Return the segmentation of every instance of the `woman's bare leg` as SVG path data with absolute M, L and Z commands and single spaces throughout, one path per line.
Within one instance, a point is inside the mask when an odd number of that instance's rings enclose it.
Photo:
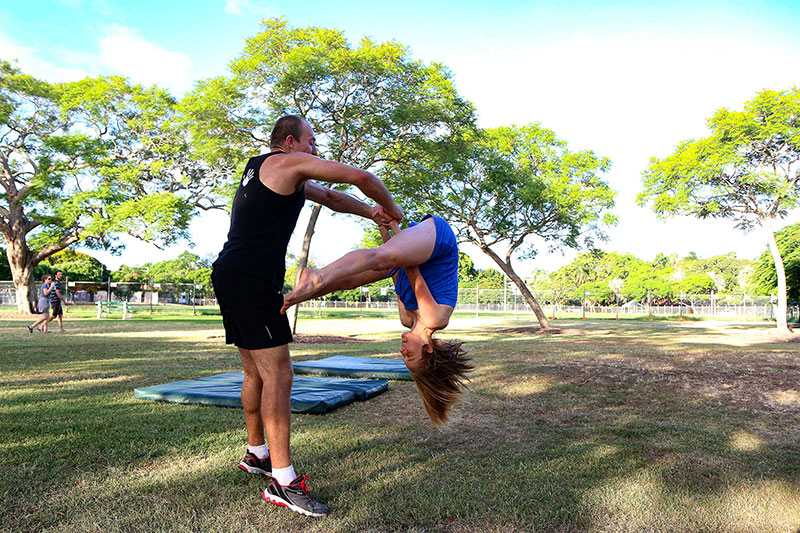
M 29 329 L 32 329 L 36 327 L 43 322 L 47 321 L 48 317 L 49 319 L 49 314 L 41 313 L 38 319 L 33 324 L 29 326 Z M 45 325 L 46 327 L 46 322 Z
M 299 282 L 295 289 L 285 296 L 284 308 L 309 299 L 315 296 L 331 292 L 342 280 L 371 271 L 386 271 L 396 267 L 413 266 L 420 265 L 429 259 L 435 247 L 436 234 L 435 223 L 431 218 L 422 223 L 399 232 L 393 237 L 378 248 L 357 250 L 347 254 L 333 263 L 319 270 L 305 269 L 301 272 Z

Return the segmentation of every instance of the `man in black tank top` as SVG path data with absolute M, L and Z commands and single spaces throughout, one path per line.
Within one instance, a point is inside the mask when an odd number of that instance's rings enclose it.
M 268 485 L 262 495 L 267 500 L 308 516 L 325 516 L 329 509 L 308 495 L 306 477 L 294 473 L 289 446 L 292 373 L 288 343 L 293 341 L 287 317 L 280 313 L 283 302 L 282 290 L 287 246 L 306 198 L 339 212 L 356 214 L 383 224 L 403 218 L 402 210 L 395 204 L 383 183 L 371 173 L 339 163 L 318 158 L 314 134 L 309 122 L 290 114 L 277 121 L 271 135 L 270 153 L 251 158 L 245 168 L 233 202 L 228 239 L 213 266 L 212 281 L 222 314 L 227 343 L 236 345 L 240 353 L 245 373 L 242 394 L 249 448 L 239 466 L 244 471 L 268 476 Z M 326 188 L 310 180 L 353 184 L 378 205 L 372 207 L 347 194 Z

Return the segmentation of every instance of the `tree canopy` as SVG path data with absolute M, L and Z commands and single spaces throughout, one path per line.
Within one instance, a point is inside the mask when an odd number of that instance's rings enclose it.
M 112 280 L 123 282 L 156 283 L 168 283 L 183 284 L 188 283 L 211 284 L 211 261 L 207 258 L 202 258 L 185 250 L 177 258 L 169 260 L 135 266 L 122 265 L 119 270 L 111 273 Z
M 25 74 L 8 62 L 0 62 L 0 231 L 7 244 L 7 256 L 17 290 L 19 311 L 30 310 L 34 303 L 32 269 L 47 257 L 76 243 L 88 248 L 119 250 L 118 234 L 125 233 L 164 247 L 187 236 L 188 223 L 196 210 L 213 207 L 214 186 L 200 166 L 187 157 L 190 140 L 179 125 L 175 99 L 163 90 L 130 84 L 126 79 L 114 76 L 84 79 L 76 82 L 53 84 Z
M 42 261 L 35 270 L 37 279 L 43 274 L 46 268 L 46 273 L 51 273 L 57 270 L 62 270 L 66 278 L 75 281 L 105 281 L 108 276 L 108 271 L 105 265 L 95 258 L 90 255 L 73 250 L 68 248 L 54 254 Z
M 604 227 L 616 220 L 609 212 L 615 195 L 601 176 L 609 167 L 610 161 L 589 151 L 574 152 L 550 130 L 534 123 L 525 126 L 496 128 L 452 137 L 441 150 L 428 152 L 411 171 L 391 165 L 387 180 L 399 196 L 410 199 L 407 207 L 411 213 L 431 212 L 446 218 L 453 226 L 460 240 L 472 242 L 493 259 L 503 272 L 516 284 L 544 327 L 549 327 L 546 317 L 512 266 L 514 257 L 534 257 L 542 244 L 552 247 L 592 247 L 595 240 L 605 238 Z
M 353 47 L 339 30 L 315 27 L 291 28 L 283 18 L 263 20 L 261 32 L 246 41 L 243 51 L 230 65 L 230 76 L 202 80 L 182 103 L 199 155 L 208 163 L 225 168 L 231 173 L 243 164 L 242 158 L 268 147 L 271 128 L 278 118 L 287 114 L 295 114 L 309 120 L 316 134 L 321 157 L 369 170 L 376 170 L 387 161 L 398 163 L 412 160 L 418 150 L 445 137 L 453 130 L 470 126 L 474 120 L 474 109 L 455 92 L 449 71 L 438 63 L 428 65 L 412 59 L 407 48 L 394 41 L 378 43 L 366 38 Z
M 651 295 L 658 299 L 677 300 L 681 294 L 688 295 L 708 294 L 712 291 L 718 294 L 742 294 L 755 290 L 748 284 L 753 261 L 736 258 L 734 253 L 703 259 L 693 254 L 681 259 L 660 253 L 651 261 L 640 259 L 631 254 L 623 254 L 596 249 L 586 253 L 580 254 L 569 264 L 551 273 L 548 279 L 537 287 L 554 291 L 557 301 L 580 301 L 583 297 L 583 288 L 588 292 L 588 301 L 605 305 L 616 304 L 618 294 L 620 302 L 634 301 L 645 302 Z
M 785 91 L 763 90 L 745 104 L 742 112 L 720 108 L 708 122 L 711 134 L 706 138 L 681 142 L 673 154 L 663 159 L 652 158 L 648 169 L 643 174 L 643 188 L 638 198 L 640 204 L 649 204 L 656 213 L 662 216 L 681 214 L 705 218 L 723 218 L 732 220 L 737 227 L 747 231 L 759 225 L 763 228 L 771 251 L 777 277 L 778 311 L 778 328 L 788 332 L 786 321 L 786 283 L 783 261 L 775 241 L 773 224 L 800 203 L 800 91 L 795 88 Z
M 701 218 L 726 218 L 734 221 L 741 229 L 751 229 L 765 219 L 782 218 L 790 208 L 798 207 L 800 187 L 798 168 L 800 164 L 800 89 L 785 91 L 764 90 L 746 104 L 741 112 L 720 108 L 708 122 L 711 135 L 703 139 L 682 141 L 672 155 L 662 159 L 652 158 L 648 169 L 643 175 L 643 189 L 638 198 L 640 204 L 650 204 L 656 213 L 663 216 L 678 214 L 692 215 Z
M 785 227 L 776 233 L 777 245 L 784 262 L 786 276 L 787 298 L 796 302 L 800 300 L 800 224 L 794 224 Z M 766 250 L 758 259 L 752 273 L 752 280 L 757 289 L 764 294 L 774 294 L 777 289 L 777 275 L 770 251 Z
M 365 37 L 354 47 L 339 30 L 314 27 L 293 28 L 282 18 L 263 20 L 261 31 L 246 41 L 243 51 L 230 65 L 230 75 L 202 81 L 185 100 L 184 110 L 191 119 L 187 123 L 197 144 L 197 153 L 208 163 L 228 170 L 232 177 L 245 159 L 268 147 L 271 127 L 279 117 L 288 114 L 298 115 L 308 120 L 315 132 L 321 157 L 378 173 L 385 164 L 406 165 L 454 131 L 470 127 L 475 120 L 472 105 L 457 94 L 448 70 L 438 63 L 428 64 L 412 59 L 407 48 L 394 41 L 379 43 Z M 320 206 L 313 205 L 298 262 L 299 270 L 305 267 Z

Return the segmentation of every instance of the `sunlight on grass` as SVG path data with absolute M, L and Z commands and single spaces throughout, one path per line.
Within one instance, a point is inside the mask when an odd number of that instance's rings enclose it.
M 147 331 L 124 331 L 108 332 L 82 333 L 82 336 L 87 337 L 117 338 L 126 340 L 142 338 L 152 338 L 156 337 L 185 340 L 190 340 L 200 342 L 212 341 L 217 342 L 224 341 L 222 334 L 222 327 L 219 328 L 219 338 L 213 333 L 217 331 L 217 328 L 201 331 L 190 329 L 183 330 L 179 329 L 161 330 L 159 329 Z
M 364 318 L 362 319 L 356 318 L 354 319 L 318 320 L 304 320 L 298 323 L 298 333 L 303 334 L 330 334 L 344 336 L 350 336 L 361 337 L 367 334 L 382 333 L 390 333 L 395 332 L 399 335 L 403 328 L 399 322 L 389 321 L 385 319 Z
M 800 490 L 781 481 L 767 480 L 743 483 L 741 487 L 731 487 L 722 494 L 722 500 L 720 506 L 720 515 L 726 517 L 726 524 L 731 525 L 731 530 L 746 531 L 779 531 L 796 532 L 800 526 Z M 705 524 L 711 524 L 714 517 L 707 517 Z
M 121 375 L 119 376 L 95 378 L 97 377 L 89 377 L 73 376 L 74 379 L 64 380 L 47 384 L 46 388 L 57 388 L 60 390 L 77 390 L 89 386 L 101 384 L 106 384 L 123 381 L 128 381 L 136 376 L 129 375 Z
M 125 468 L 131 488 L 143 487 L 154 483 L 167 484 L 178 483 L 180 480 L 215 471 L 227 471 L 238 462 L 231 454 L 231 450 L 225 450 L 219 452 L 194 455 L 191 461 L 179 462 L 169 458 L 164 458 L 141 465 L 131 466 Z
M 800 406 L 800 391 L 791 389 L 787 390 L 775 391 L 765 394 L 769 399 L 778 404 L 784 406 Z
M 729 346 L 742 347 L 748 347 L 756 345 L 772 344 L 783 345 L 787 340 L 800 338 L 798 334 L 782 334 L 777 331 L 774 325 L 767 323 L 760 324 L 752 323 L 721 323 L 708 322 L 694 325 L 695 333 L 690 329 L 687 336 L 673 337 L 674 341 L 690 344 L 707 344 L 711 343 Z
M 616 480 L 597 489 L 589 491 L 584 502 L 588 512 L 592 516 L 597 529 L 605 531 L 644 531 L 653 530 L 659 518 L 659 502 L 662 498 L 662 488 L 655 476 L 647 472 L 642 472 L 628 478 Z
M 751 433 L 744 431 L 739 431 L 734 433 L 731 437 L 729 445 L 733 450 L 749 452 L 758 450 L 762 448 L 764 444 L 763 439 Z
M 616 454 L 620 452 L 620 447 L 613 445 L 595 445 L 587 454 L 587 456 L 596 459 L 602 459 L 607 457 L 611 457 Z
M 75 372 L 96 373 L 106 368 L 116 368 L 120 366 L 120 359 L 89 359 L 78 361 L 72 361 L 64 363 L 55 367 L 59 369 L 59 373 L 50 374 L 54 376 L 63 375 L 63 372 Z M 153 358 L 149 355 L 142 357 L 129 357 L 125 359 L 125 365 L 136 364 L 148 364 Z M 172 360 L 181 359 L 181 352 L 168 354 Z
M 510 396 L 523 396 L 542 393 L 550 389 L 556 385 L 555 380 L 548 378 L 535 376 L 533 377 L 519 376 L 518 380 L 511 384 L 507 384 L 503 389 L 504 393 Z
M 656 473 L 642 472 L 628 478 L 617 480 L 589 492 L 583 503 L 597 530 L 621 532 L 668 531 L 794 531 L 800 521 L 800 494 L 797 489 L 779 481 L 744 482 L 739 486 L 732 486 L 721 489 L 696 492 L 672 489 L 657 478 Z

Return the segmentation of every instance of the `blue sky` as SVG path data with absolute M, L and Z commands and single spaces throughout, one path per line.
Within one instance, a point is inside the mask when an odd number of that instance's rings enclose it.
M 800 1 L 714 2 L 452 1 L 436 2 L 412 0 L 401 3 L 355 1 L 274 3 L 255 0 L 183 1 L 53 0 L 0 4 L 0 58 L 16 58 L 24 71 L 56 82 L 90 75 L 123 74 L 138 82 L 163 86 L 179 96 L 201 78 L 226 74 L 226 64 L 240 52 L 246 38 L 258 32 L 260 19 L 281 15 L 293 26 L 329 26 L 342 30 L 353 44 L 366 35 L 378 41 L 395 40 L 409 47 L 414 58 L 443 63 L 451 70 L 459 92 L 475 104 L 482 127 L 539 122 L 554 131 L 575 149 L 591 149 L 614 163 L 606 177 L 617 194 L 618 226 L 610 230 L 604 249 L 632 253 L 649 260 L 658 252 L 710 256 L 731 251 L 750 259 L 766 248 L 762 235 L 738 233 L 729 222 L 687 219 L 657 220 L 648 210 L 632 205 L 640 186 L 640 175 L 651 156 L 666 156 L 680 140 L 704 136 L 706 120 L 720 107 L 739 108 L 761 88 L 784 89 L 800 84 Z M 320 225 L 311 252 L 324 264 L 351 248 L 360 238 L 358 226 L 345 218 L 325 216 Z M 224 215 L 210 215 L 193 223 L 195 254 L 215 254 L 223 245 L 227 223 Z M 110 267 L 175 257 L 184 247 L 160 251 L 151 246 L 133 243 L 121 258 L 101 257 Z M 575 252 L 544 254 L 524 267 L 554 269 L 570 261 Z M 482 268 L 492 265 L 479 252 L 465 248 Z M 786 223 L 798 222 L 798 213 L 793 213 Z

